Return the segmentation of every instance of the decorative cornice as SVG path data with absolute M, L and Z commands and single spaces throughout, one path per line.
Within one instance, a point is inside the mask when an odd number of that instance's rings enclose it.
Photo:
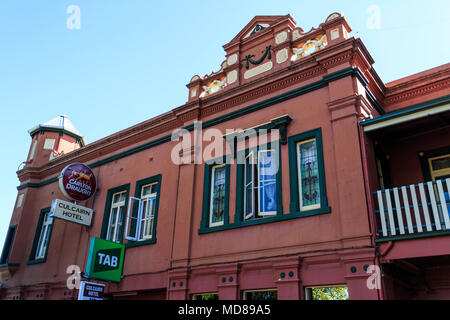
M 236 36 L 228 43 L 222 47 L 226 50 L 238 43 L 243 43 L 254 40 L 255 38 L 265 34 L 271 31 L 275 27 L 281 23 L 285 21 L 290 21 L 292 25 L 295 25 L 295 21 L 289 14 L 282 16 L 255 16 Z M 256 33 L 251 37 L 245 39 L 244 37 L 247 33 L 252 31 L 252 27 L 257 23 L 269 23 L 271 28 L 266 28 Z
M 84 137 L 81 136 L 67 130 L 60 128 L 47 127 L 43 126 L 39 126 L 39 127 L 29 133 L 32 138 L 37 134 L 39 133 L 48 132 L 56 132 L 60 134 L 61 135 L 65 134 L 70 136 L 76 139 L 79 144 L 83 147 L 85 146 L 85 141 Z
M 83 162 L 87 162 L 104 154 L 108 154 L 130 145 L 129 139 L 136 139 L 143 140 L 147 138 L 156 136 L 169 130 L 181 127 L 183 124 L 172 111 L 155 118 L 119 132 L 75 150 L 52 160 L 38 168 L 25 168 L 17 172 L 19 180 L 23 181 L 27 180 L 27 174 L 32 172 L 41 174 L 44 170 L 48 172 L 46 176 L 60 171 L 61 167 L 77 159 Z
M 258 136 L 264 134 L 271 133 L 274 129 L 278 130 L 281 144 L 284 145 L 288 144 L 287 129 L 288 125 L 292 122 L 292 118 L 288 115 L 285 115 L 272 119 L 268 122 L 261 124 L 251 128 L 240 131 L 235 131 L 231 133 L 224 135 L 223 138 L 235 148 L 232 151 L 232 157 L 236 158 L 238 153 L 237 148 L 238 142 L 250 137 L 249 130 L 253 130 L 254 133 Z
M 147 121 L 76 150 L 57 158 L 42 166 L 31 171 L 27 168 L 17 172 L 20 181 L 27 181 L 33 173 L 33 178 L 40 179 L 59 173 L 64 166 L 74 161 L 86 163 L 93 169 L 102 165 L 161 144 L 171 141 L 171 135 L 167 133 L 183 126 L 183 120 L 190 119 L 198 117 L 198 110 L 192 102 L 151 120 Z M 233 96 L 225 95 L 221 98 L 226 98 L 216 104 L 208 105 L 209 101 L 203 102 L 206 106 L 200 106 L 200 119 L 240 104 L 244 104 L 251 100 L 274 93 L 292 85 L 320 75 L 324 75 L 322 79 L 287 92 L 277 95 L 265 100 L 234 111 L 214 119 L 203 121 L 204 129 L 272 105 L 327 86 L 329 82 L 349 76 L 361 77 L 362 73 L 356 68 L 347 68 L 324 76 L 326 71 L 322 66 L 318 65 L 301 69 L 302 64 L 298 64 L 294 69 L 287 68 L 275 74 L 279 78 L 272 82 L 261 80 L 253 82 L 259 86 L 242 94 Z M 93 159 L 97 159 L 103 155 L 109 154 L 152 137 L 156 137 L 165 133 L 167 134 L 142 144 L 109 156 L 100 160 L 90 163 Z M 43 182 L 54 181 L 52 177 L 41 183 L 29 182 L 17 188 L 34 187 L 41 186 Z M 305 66 L 311 66 L 311 61 L 305 60 Z M 177 116 L 177 114 L 184 114 L 185 118 Z M 190 110 L 186 114 L 186 105 Z M 237 92 L 243 92 L 241 87 Z M 237 91 L 230 89 L 229 93 Z M 192 130 L 191 126 L 185 129 Z M 282 79 L 279 75 L 285 75 Z
M 224 101 L 221 101 L 215 104 L 206 105 L 206 103 L 202 106 L 201 115 L 202 118 L 218 113 L 238 105 L 247 103 L 251 100 L 254 100 L 266 95 L 276 92 L 299 82 L 303 82 L 311 78 L 325 74 L 326 70 L 322 66 L 317 66 L 313 68 L 298 74 L 292 75 L 286 78 L 278 80 L 263 87 L 259 87 L 240 95 Z
M 406 101 L 412 99 L 416 97 L 426 95 L 438 91 L 444 90 L 450 87 L 450 75 L 449 77 L 436 81 L 421 84 L 420 86 L 399 92 L 400 93 L 395 93 L 395 90 L 391 91 L 387 96 L 384 101 L 384 106 L 387 106 Z

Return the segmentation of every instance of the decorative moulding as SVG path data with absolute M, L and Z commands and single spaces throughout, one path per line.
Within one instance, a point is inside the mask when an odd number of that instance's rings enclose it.
M 278 44 L 280 44 L 286 41 L 288 37 L 288 33 L 285 31 L 282 32 L 276 35 L 275 39 L 275 43 Z
M 324 21 L 329 22 L 332 20 L 336 19 L 340 17 L 343 17 L 343 15 L 337 12 L 335 12 L 331 14 L 326 18 L 326 20 Z
M 237 70 L 234 70 L 230 71 L 227 75 L 227 80 L 228 84 L 232 84 L 237 81 L 237 77 L 238 75 Z
M 234 65 L 238 60 L 238 54 L 236 53 L 231 55 L 230 55 L 227 60 L 228 67 L 229 66 Z
M 265 29 L 270 26 L 269 24 L 265 23 L 257 23 L 252 29 L 244 38 L 245 39 L 256 33 L 261 31 Z
M 223 46 L 226 51 L 227 51 L 232 47 L 240 42 L 252 41 L 252 40 L 267 32 L 270 26 L 271 28 L 287 21 L 292 25 L 295 26 L 295 21 L 288 13 L 287 15 L 265 16 L 255 16 L 235 37 L 228 43 Z M 259 28 L 258 32 L 254 29 L 259 25 L 265 28 L 263 29 Z
M 270 61 L 263 64 L 253 68 L 249 70 L 244 73 L 244 77 L 245 79 L 249 79 L 255 76 L 263 73 L 272 69 L 273 65 L 272 61 Z
M 202 86 L 203 90 L 201 94 L 200 93 L 200 98 L 202 98 L 210 95 L 214 93 L 218 92 L 222 90 L 226 87 L 227 83 L 226 77 L 221 78 L 223 79 L 217 79 L 212 81 L 210 84 Z
M 289 56 L 288 50 L 289 49 L 285 48 L 276 53 L 276 60 L 279 65 L 287 60 L 288 60 L 288 54 Z
M 321 30 L 316 28 L 311 28 L 308 32 L 304 33 L 302 28 L 296 28 L 292 33 L 292 41 L 296 41 L 297 40 L 305 37 L 315 32 Z
M 323 34 L 320 38 L 318 37 L 315 39 L 311 39 L 306 41 L 301 47 L 297 48 L 293 48 L 294 55 L 292 56 L 291 61 L 295 61 L 299 59 L 309 55 L 320 50 L 321 50 L 326 47 L 328 43 L 327 38 L 325 34 Z

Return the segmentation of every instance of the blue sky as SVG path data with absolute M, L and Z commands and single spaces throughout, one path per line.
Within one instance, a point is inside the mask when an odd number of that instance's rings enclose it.
M 448 0 L 373 1 L 323 1 L 284 0 L 172 1 L 135 0 L 119 1 L 95 0 L 45 0 L 41 1 L 1 0 L 0 5 L 0 109 L 2 113 L 2 131 L 0 145 L 3 155 L 0 159 L 1 172 L 0 233 L 0 251 L 2 246 L 15 202 L 19 183 L 16 173 L 19 164 L 26 159 L 30 142 L 27 129 L 66 113 L 89 143 L 184 104 L 187 99 L 187 84 L 194 74 L 204 75 L 219 69 L 224 57 L 223 45 L 231 40 L 255 15 L 283 15 L 289 13 L 305 31 L 322 23 L 329 14 L 336 11 L 343 13 L 353 30 L 351 35 L 362 39 L 375 61 L 374 67 L 383 81 L 387 82 L 449 62 L 450 43 L 448 35 L 450 28 L 450 5 Z M 65 12 L 71 4 L 80 7 L 80 29 L 68 29 L 66 23 L 71 14 Z M 379 10 L 379 20 L 374 20 L 372 8 Z

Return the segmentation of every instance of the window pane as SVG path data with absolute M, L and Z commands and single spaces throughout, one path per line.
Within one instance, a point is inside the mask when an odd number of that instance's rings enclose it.
M 124 213 L 125 208 L 124 206 L 120 206 L 119 209 L 119 213 L 117 219 L 117 223 L 116 223 L 118 228 L 122 225 L 122 221 Z
M 108 228 L 107 239 L 113 241 L 116 227 L 116 223 L 118 207 L 113 207 L 115 208 L 112 208 L 110 215 Z
M 269 151 L 261 151 L 259 154 L 259 162 L 260 176 L 260 180 L 275 180 L 277 171 L 276 164 L 275 152 L 271 150 L 267 150 Z
M 150 193 L 151 186 L 144 186 L 142 190 L 142 196 L 144 196 L 150 194 L 151 192 Z
M 268 212 L 275 212 L 277 208 L 276 197 L 276 166 L 275 151 L 263 151 L 259 153 L 259 185 L 260 193 L 259 191 L 260 199 L 259 207 L 261 213 Z
M 126 193 L 124 192 L 119 192 L 121 193 L 117 193 L 113 195 L 113 203 L 118 203 L 124 201 L 125 201 Z
M 113 207 L 110 215 L 110 227 L 114 226 L 116 222 L 117 211 L 118 209 L 116 206 L 114 209 Z
M 252 199 L 253 191 L 253 185 L 251 184 L 245 188 L 245 205 L 246 203 L 245 214 L 246 218 L 251 218 L 249 217 L 253 216 L 253 197 Z
M 154 219 L 152 218 L 150 218 L 146 220 L 145 219 L 144 226 L 143 238 L 150 238 L 152 237 L 153 221 Z
M 125 210 L 125 206 L 121 206 L 113 207 L 110 214 L 109 227 L 107 235 L 107 240 L 118 242 L 119 240 L 120 233 L 122 224 L 123 212 Z
M 225 194 L 225 166 L 221 166 L 223 167 L 218 167 L 214 168 L 213 173 L 212 199 L 211 208 L 211 218 L 210 220 L 212 224 L 219 223 L 224 221 L 224 216 Z
M 53 219 L 48 212 L 45 216 L 44 221 L 44 223 L 50 223 L 54 220 Z
M 252 155 L 251 155 L 246 159 L 245 170 L 245 184 L 247 185 L 253 182 L 253 170 Z
M 443 169 L 450 168 L 450 155 L 448 156 L 447 156 L 437 159 L 431 161 L 433 170 L 441 170 Z
M 348 288 L 344 286 L 342 287 L 319 287 L 307 288 L 306 291 L 307 289 L 306 295 L 308 300 L 349 300 L 348 292 Z
M 219 300 L 218 294 L 216 293 L 212 293 L 210 294 L 197 294 L 193 295 L 193 300 Z
M 156 184 L 152 184 L 150 185 L 144 186 L 142 190 L 142 197 L 144 197 L 156 192 Z
M 143 207 L 142 220 L 140 221 L 141 225 L 140 234 L 140 240 L 153 237 L 152 236 L 153 223 L 154 215 L 156 198 L 151 198 L 145 201 L 144 202 Z
M 41 232 L 37 248 L 36 257 L 37 258 L 41 258 L 44 256 L 45 248 L 45 241 L 47 225 L 43 225 L 43 230 L 42 228 Z
M 146 227 L 145 224 L 146 218 L 148 214 L 148 201 L 144 200 L 142 206 L 142 219 L 139 221 L 138 222 L 140 225 L 140 229 L 139 240 L 141 240 L 143 239 L 146 232 L 145 227 Z
M 275 290 L 266 290 L 264 291 L 259 291 L 245 292 L 244 298 L 246 299 L 244 300 L 277 300 L 277 291 Z
M 251 219 L 254 215 L 254 203 L 255 179 L 255 175 L 254 175 L 256 167 L 253 160 L 253 153 L 250 153 L 246 159 L 245 170 L 245 191 L 244 195 L 245 211 L 245 219 Z
M 315 205 L 320 205 L 320 196 L 319 173 L 318 166 L 317 151 L 316 140 L 312 140 L 304 143 L 299 144 L 299 172 L 300 170 L 299 178 L 301 203 L 301 207 L 305 207 Z
M 275 212 L 277 208 L 276 201 L 276 182 L 260 182 L 260 211 L 261 213 L 268 212 Z
M 36 250 L 36 258 L 43 258 L 45 255 L 47 248 L 49 239 L 50 227 L 53 222 L 53 218 L 52 217 L 51 218 L 49 213 L 46 213 L 43 219 L 43 222 L 39 239 Z

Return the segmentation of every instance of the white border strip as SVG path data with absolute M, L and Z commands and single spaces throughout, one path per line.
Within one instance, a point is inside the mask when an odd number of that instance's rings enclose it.
M 364 132 L 368 132 L 398 124 L 417 119 L 440 113 L 445 112 L 450 110 L 450 104 L 444 105 L 425 110 L 402 116 L 396 118 L 383 121 L 370 125 L 364 126 Z

